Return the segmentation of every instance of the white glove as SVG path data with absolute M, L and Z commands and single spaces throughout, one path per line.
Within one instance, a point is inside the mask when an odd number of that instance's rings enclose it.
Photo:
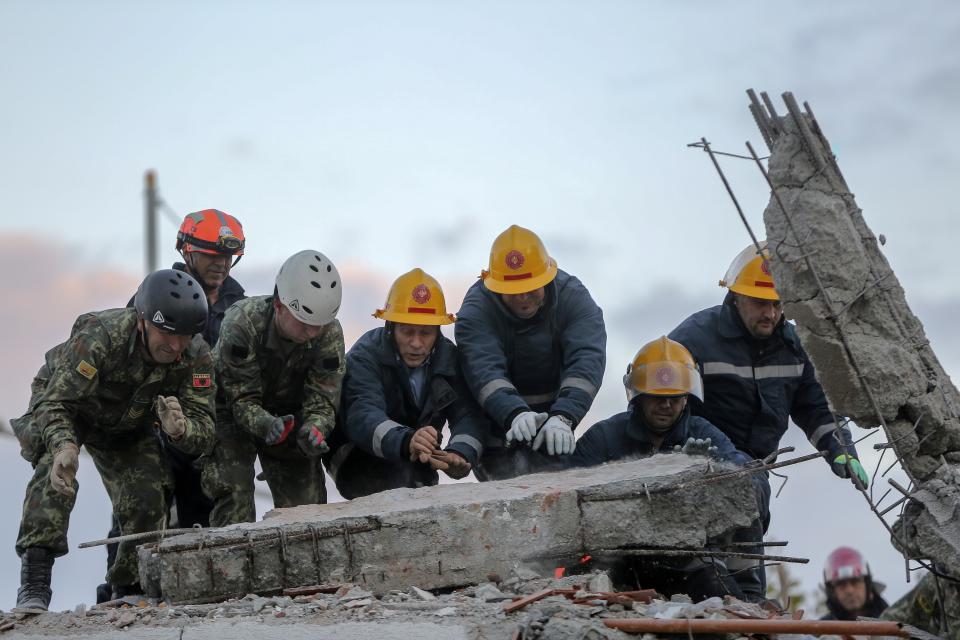
M 161 424 L 162 430 L 174 441 L 180 440 L 184 436 L 186 425 L 186 419 L 183 413 L 181 406 L 177 397 L 173 396 L 165 397 L 159 394 L 157 397 L 157 411 Z
M 681 453 L 692 456 L 706 456 L 715 457 L 718 452 L 718 447 L 713 446 L 710 438 L 702 439 L 691 438 L 690 437 L 684 445 L 675 445 L 673 450 L 677 453 Z
M 540 426 L 548 419 L 548 413 L 538 413 L 531 411 L 526 411 L 518 414 L 512 421 L 511 426 L 506 435 L 506 439 L 507 445 L 513 441 L 530 443 L 534 438 Z
M 533 443 L 533 449 L 537 451 L 545 441 L 548 455 L 568 455 L 574 452 L 576 442 L 571 425 L 559 416 L 553 416 L 546 421 Z

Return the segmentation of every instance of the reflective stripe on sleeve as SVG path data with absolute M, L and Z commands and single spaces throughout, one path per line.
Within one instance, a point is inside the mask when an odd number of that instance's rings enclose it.
M 372 439 L 372 448 L 374 453 L 379 457 L 384 458 L 382 447 L 382 441 L 386 434 L 395 429 L 404 429 L 404 427 L 398 423 L 392 420 L 386 420 L 376 426 Z
M 452 437 L 447 446 L 459 443 L 465 444 L 475 450 L 476 454 L 478 457 L 482 454 L 483 446 L 479 440 L 468 434 L 459 434 Z
M 501 389 L 512 389 L 516 392 L 516 389 L 512 383 L 508 380 L 503 378 L 498 378 L 490 381 L 481 387 L 477 398 L 478 402 L 482 405 L 497 391 Z
M 575 388 L 584 391 L 593 399 L 596 395 L 598 390 L 596 386 L 586 379 L 579 377 L 569 377 L 561 381 L 560 388 Z
M 823 436 L 834 431 L 837 427 L 836 422 L 830 422 L 817 427 L 813 433 L 809 438 L 809 442 L 816 448 L 817 444 Z

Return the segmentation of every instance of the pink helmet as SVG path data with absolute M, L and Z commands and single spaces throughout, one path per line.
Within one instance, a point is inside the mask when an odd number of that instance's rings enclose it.
M 861 577 L 870 578 L 869 566 L 858 551 L 849 547 L 838 547 L 828 556 L 824 573 L 824 582 L 828 584 L 839 581 Z

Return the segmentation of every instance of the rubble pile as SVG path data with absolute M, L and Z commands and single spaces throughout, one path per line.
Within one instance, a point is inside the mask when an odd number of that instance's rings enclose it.
M 25 637 L 76 636 L 106 638 L 195 640 L 228 637 L 253 638 L 334 638 L 344 640 L 409 637 L 451 640 L 474 638 L 571 639 L 624 639 L 636 636 L 606 626 L 624 620 L 761 620 L 790 618 L 738 600 L 713 598 L 694 604 L 682 595 L 666 601 L 649 592 L 610 593 L 610 580 L 604 572 L 548 580 L 522 568 L 498 583 L 486 582 L 439 595 L 414 586 L 377 595 L 356 584 L 321 586 L 286 591 L 290 595 L 265 596 L 250 594 L 220 603 L 175 605 L 133 597 L 75 611 L 16 619 L 3 617 L 15 626 L 3 638 Z
M 751 90 L 751 110 L 770 149 L 769 176 L 773 193 L 764 214 L 768 245 L 773 254 L 771 265 L 786 315 L 796 321 L 804 346 L 810 355 L 834 411 L 867 429 L 883 424 L 889 442 L 913 483 L 906 509 L 894 529 L 894 543 L 910 558 L 932 560 L 940 570 L 957 578 L 960 571 L 960 396 L 929 345 L 921 323 L 909 308 L 902 289 L 844 179 L 829 144 L 807 104 L 802 112 L 791 94 L 783 94 L 788 113 L 780 117 L 765 94 L 763 107 Z
M 556 567 L 576 566 L 582 557 L 638 548 L 704 548 L 709 538 L 719 537 L 748 524 L 757 515 L 750 477 L 743 475 L 707 484 L 686 482 L 722 471 L 722 464 L 677 453 L 584 469 L 530 475 L 496 482 L 446 485 L 416 489 L 398 489 L 342 503 L 272 510 L 263 521 L 175 536 L 140 548 L 141 583 L 147 594 L 175 604 L 213 602 L 252 593 L 273 594 L 300 586 L 330 583 L 354 583 L 378 596 L 413 585 L 426 589 L 447 589 L 490 581 L 490 575 L 507 575 L 521 565 L 550 576 Z

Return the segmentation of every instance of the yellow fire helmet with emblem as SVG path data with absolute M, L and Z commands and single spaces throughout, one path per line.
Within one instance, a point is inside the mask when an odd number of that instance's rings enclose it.
M 372 316 L 388 321 L 407 324 L 422 325 L 445 325 L 455 322 L 455 316 L 446 312 L 444 295 L 437 280 L 418 267 L 397 278 L 390 289 L 383 309 L 376 310 Z
M 693 357 L 683 345 L 665 336 L 661 336 L 643 346 L 628 366 L 623 381 L 629 402 L 639 395 L 662 396 L 672 397 L 690 394 L 703 401 L 703 384 L 699 370 Z
M 719 282 L 719 286 L 726 287 L 731 291 L 750 297 L 768 300 L 779 300 L 771 273 L 769 262 L 771 257 L 766 247 L 766 241 L 760 243 L 761 252 L 758 253 L 757 246 L 752 244 L 739 253 L 728 269 L 724 279 Z
M 507 294 L 519 294 L 529 292 L 549 284 L 557 276 L 557 262 L 549 256 L 541 240 L 534 232 L 516 225 L 512 225 L 495 239 L 490 252 L 489 269 L 481 272 L 481 277 L 487 289 L 496 293 Z

